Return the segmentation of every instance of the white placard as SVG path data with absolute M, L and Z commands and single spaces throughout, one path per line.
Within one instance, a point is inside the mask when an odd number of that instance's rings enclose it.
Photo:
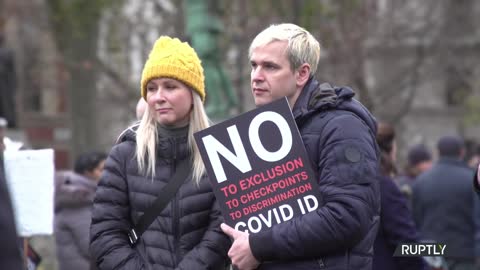
M 54 153 L 53 149 L 36 150 L 5 151 L 4 156 L 6 180 L 9 188 L 13 204 L 18 234 L 23 237 L 29 237 L 33 235 L 53 234 L 53 207 L 54 185 Z

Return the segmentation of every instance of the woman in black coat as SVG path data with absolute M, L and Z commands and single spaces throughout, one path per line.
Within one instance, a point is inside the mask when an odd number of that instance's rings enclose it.
M 380 123 L 377 132 L 377 140 L 381 153 L 381 166 L 382 174 L 380 178 L 381 202 L 380 225 L 374 244 L 373 270 L 419 270 L 427 269 L 421 257 L 394 257 L 393 255 L 398 245 L 402 243 L 408 243 L 419 242 L 418 234 L 405 198 L 392 179 L 396 172 L 395 165 L 394 166 L 396 152 L 395 137 L 395 132 L 392 126 L 384 123 Z
M 230 241 L 226 235 L 222 233 L 219 226 L 223 220 L 209 181 L 205 175 L 205 168 L 193 138 L 194 133 L 208 127 L 208 120 L 203 105 L 205 94 L 203 69 L 196 53 L 189 45 L 178 40 L 163 36 L 156 41 L 143 70 L 141 84 L 141 93 L 148 105 L 139 123 L 125 131 L 111 151 L 105 164 L 104 171 L 97 189 L 94 205 L 90 235 L 90 250 L 99 269 L 224 269 Z M 171 181 L 180 163 L 188 160 L 192 163 L 188 178 L 178 180 L 183 182 L 173 197 L 135 244 L 131 246 L 127 233 L 162 192 L 163 188 Z

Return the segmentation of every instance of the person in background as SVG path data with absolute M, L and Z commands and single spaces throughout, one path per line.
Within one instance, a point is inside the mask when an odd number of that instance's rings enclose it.
M 91 257 L 89 251 L 89 231 L 90 227 L 93 202 L 98 181 L 102 172 L 104 163 L 106 158 L 106 154 L 101 152 L 88 152 L 82 154 L 76 159 L 74 172 L 68 171 L 57 172 L 55 176 L 55 208 L 54 227 L 56 246 L 57 259 L 59 264 L 59 270 L 87 270 L 91 269 Z
M 203 104 L 206 95 L 203 69 L 196 53 L 188 43 L 182 42 L 178 39 L 162 36 L 155 42 L 143 69 L 141 83 L 141 95 L 148 104 L 140 122 L 125 130 L 109 154 L 95 197 L 90 237 L 90 250 L 99 268 L 103 270 L 117 269 L 183 269 L 187 270 L 224 269 L 227 262 L 227 251 L 231 240 L 219 229 L 223 219 L 198 149 L 192 134 L 210 126 Z M 171 200 L 135 243 L 129 241 L 128 233 L 156 199 L 185 161 L 189 167 L 189 175 L 182 183 Z
M 406 170 L 407 175 L 412 178 L 410 180 L 412 181 L 419 175 L 432 167 L 433 163 L 432 153 L 426 146 L 422 144 L 418 144 L 413 146 L 409 151 L 407 156 L 408 160 L 408 164 Z
M 35 270 L 42 260 L 41 256 L 40 256 L 32 246 L 27 238 L 21 237 L 16 238 L 18 242 L 17 246 L 20 247 L 20 251 L 22 255 L 26 256 L 25 264 L 24 268 L 28 270 Z M 3 154 L 7 151 L 18 151 L 24 149 L 24 143 L 12 140 L 8 137 L 6 135 L 8 127 L 8 121 L 4 118 L 0 116 L 0 150 L 2 157 L 2 171 L 4 174 Z M 5 215 L 8 216 L 8 209 L 5 210 Z M 8 193 L 5 198 L 5 199 L 9 200 Z M 4 179 L 6 183 L 6 176 L 2 175 Z M 8 230 L 8 226 L 7 224 L 6 230 Z M 24 247 L 28 248 L 24 251 Z M 8 239 L 5 241 L 8 243 Z
M 17 88 L 17 77 L 15 65 L 15 55 L 13 50 L 7 46 L 5 38 L 6 36 L 4 30 L 4 26 L 7 21 L 0 16 L 0 117 L 4 118 L 8 123 L 9 128 L 13 128 L 17 126 L 16 115 L 16 104 L 15 99 Z
M 394 180 L 402 193 L 404 194 L 407 199 L 409 209 L 411 209 L 412 186 L 417 176 L 431 168 L 433 161 L 432 155 L 429 149 L 425 145 L 421 144 L 417 144 L 410 148 L 407 155 L 407 163 L 404 174 L 396 177 Z
M 0 269 L 23 269 L 24 267 L 21 254 L 20 242 L 19 242 L 15 225 L 15 221 L 12 204 L 5 176 L 4 167 L 3 151 L 0 150 L 0 234 L 2 238 L 0 246 Z
M 381 159 L 380 159 L 382 175 L 380 179 L 381 202 L 380 225 L 374 245 L 373 270 L 426 270 L 426 265 L 421 257 L 394 257 L 393 254 L 400 243 L 414 243 L 419 241 L 419 237 L 409 209 L 406 200 L 392 179 L 396 173 L 396 154 L 395 131 L 392 125 L 385 123 L 379 123 L 377 133 L 377 140 L 381 153 Z
M 433 165 L 431 169 L 420 175 L 413 186 L 412 206 L 414 219 L 423 240 L 430 240 L 447 246 L 448 252 L 445 257 L 449 270 L 466 269 L 475 269 L 475 241 L 476 231 L 474 219 L 474 203 L 476 199 L 471 185 L 474 173 L 462 159 L 465 152 L 465 147 L 462 139 L 456 136 L 444 136 L 438 141 L 437 145 L 439 160 Z
M 480 163 L 480 145 L 473 139 L 465 139 L 465 150 L 466 148 L 464 159 L 468 166 L 475 170 Z
M 13 150 L 14 151 L 21 150 L 24 146 L 22 142 L 15 141 L 7 137 L 8 121 L 4 118 L 0 117 L 0 151 L 9 151 Z
M 102 152 L 87 152 L 80 155 L 77 159 L 74 165 L 74 172 L 89 178 L 97 182 L 100 180 L 101 174 L 103 171 L 104 166 L 107 155 Z
M 141 118 L 142 118 L 147 106 L 148 106 L 144 98 L 140 97 L 137 103 L 136 108 L 136 118 L 137 120 L 141 120 Z
M 135 114 L 136 112 L 136 122 L 141 121 L 142 118 L 148 105 L 143 97 L 140 97 L 136 105 Z M 136 123 L 123 131 L 117 138 L 115 144 L 117 144 L 121 142 L 121 140 L 127 132 L 131 131 L 135 131 L 132 128 L 139 125 Z
M 281 24 L 270 26 L 257 35 L 250 46 L 249 55 L 251 67 L 251 89 L 256 105 L 261 106 L 281 98 L 287 98 L 318 181 L 322 204 L 314 211 L 254 234 L 238 231 L 223 223 L 222 230 L 234 239 L 229 255 L 233 264 L 240 269 L 315 269 L 370 270 L 372 266 L 373 246 L 379 223 L 380 205 L 380 194 L 378 182 L 378 164 L 377 145 L 375 140 L 376 122 L 368 110 L 354 98 L 354 93 L 349 87 L 334 87 L 327 83 L 321 84 L 314 78 L 320 57 L 320 44 L 308 31 L 294 24 Z

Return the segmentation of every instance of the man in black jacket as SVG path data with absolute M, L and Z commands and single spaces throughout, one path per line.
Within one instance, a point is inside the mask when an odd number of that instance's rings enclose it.
M 474 205 L 475 199 L 471 184 L 475 173 L 462 160 L 465 150 L 463 140 L 455 136 L 445 136 L 440 139 L 437 144 L 439 159 L 430 170 L 420 175 L 413 187 L 412 205 L 414 219 L 423 239 L 436 241 L 441 244 L 446 244 L 446 252 L 445 257 L 450 269 L 474 269 L 475 228 L 474 219 Z
M 323 205 L 315 211 L 255 234 L 241 233 L 222 223 L 222 228 L 234 241 L 229 252 L 232 263 L 240 269 L 340 269 L 344 270 L 353 269 L 367 270 L 372 268 L 373 243 L 378 229 L 380 197 L 378 179 L 378 157 L 375 139 L 376 123 L 370 113 L 357 101 L 353 99 L 354 93 L 350 88 L 333 87 L 328 84 L 320 84 L 314 77 L 320 55 L 320 46 L 317 40 L 305 29 L 293 24 L 281 24 L 271 26 L 258 34 L 251 44 L 249 53 L 251 65 L 251 86 L 256 105 L 260 106 L 286 96 L 289 102 L 319 184 Z

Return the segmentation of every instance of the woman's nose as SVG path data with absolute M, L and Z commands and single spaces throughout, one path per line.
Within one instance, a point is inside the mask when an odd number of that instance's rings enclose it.
M 155 92 L 153 96 L 153 97 L 156 102 L 160 102 L 165 101 L 165 91 L 161 91 L 163 90 L 159 87 Z

